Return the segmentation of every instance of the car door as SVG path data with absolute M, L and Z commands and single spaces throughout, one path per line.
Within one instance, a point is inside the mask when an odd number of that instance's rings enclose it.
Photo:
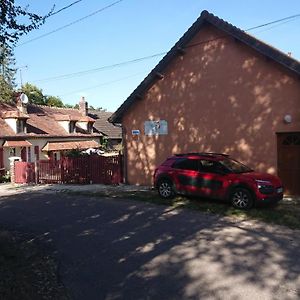
M 199 159 L 197 158 L 184 158 L 177 160 L 177 162 L 173 165 L 175 177 L 175 182 L 177 191 L 190 194 L 199 193 L 201 185 L 201 183 L 199 180 Z
M 201 195 L 216 198 L 223 198 L 225 194 L 226 178 L 227 176 L 223 166 L 217 161 L 208 159 L 200 159 L 199 164 L 199 173 L 198 177 L 201 178 Z

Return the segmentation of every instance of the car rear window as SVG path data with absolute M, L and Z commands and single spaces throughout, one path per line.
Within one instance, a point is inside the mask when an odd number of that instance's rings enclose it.
M 174 158 L 169 158 L 160 165 L 164 166 L 172 166 L 174 162 Z

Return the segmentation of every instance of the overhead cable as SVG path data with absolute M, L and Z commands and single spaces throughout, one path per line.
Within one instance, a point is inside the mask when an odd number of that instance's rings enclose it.
M 44 34 L 32 39 L 26 41 L 17 45 L 16 47 L 18 47 L 29 43 L 40 39 L 45 37 L 62 30 L 80 22 L 97 14 L 111 7 L 116 5 L 125 0 L 118 0 L 90 14 L 86 16 L 76 20 L 70 23 L 58 28 L 54 30 Z

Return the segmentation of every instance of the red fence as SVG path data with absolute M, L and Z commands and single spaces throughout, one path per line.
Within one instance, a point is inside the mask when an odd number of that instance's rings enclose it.
M 118 156 L 112 156 L 108 157 L 98 156 L 93 156 L 74 158 L 64 158 L 58 161 L 48 160 L 50 161 L 39 161 L 36 165 L 28 163 L 20 162 L 15 162 L 15 183 L 27 183 L 31 182 L 44 183 L 65 183 L 88 184 L 92 183 L 113 184 L 117 184 L 122 182 L 122 156 Z

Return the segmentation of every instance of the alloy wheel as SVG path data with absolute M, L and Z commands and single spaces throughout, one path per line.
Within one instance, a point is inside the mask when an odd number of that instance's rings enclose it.
M 164 181 L 160 183 L 159 188 L 159 194 L 164 198 L 170 198 L 172 194 L 172 187 L 170 183 L 166 181 Z
M 237 207 L 238 208 L 244 209 L 249 207 L 249 205 L 250 201 L 251 201 L 249 196 L 248 193 L 243 190 L 239 190 L 241 189 L 234 191 L 232 198 L 232 202 L 233 206 Z

